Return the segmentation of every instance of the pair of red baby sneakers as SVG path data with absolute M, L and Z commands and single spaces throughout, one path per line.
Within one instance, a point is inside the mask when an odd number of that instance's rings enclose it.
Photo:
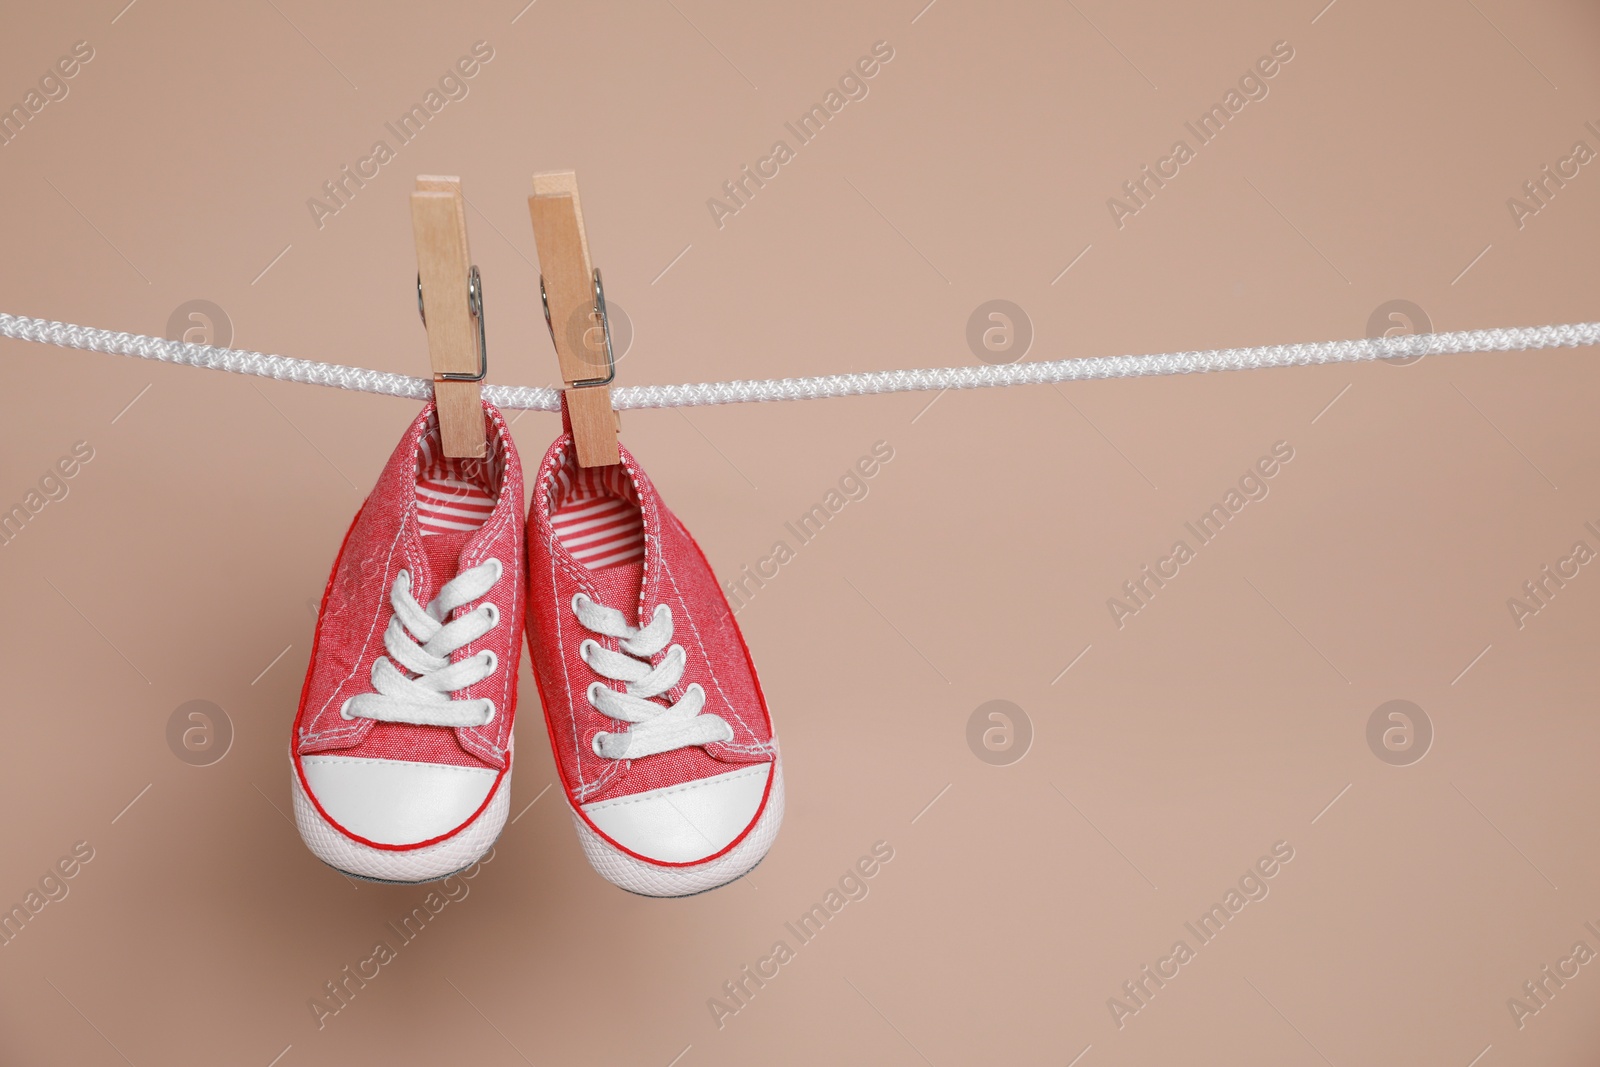
M 742 876 L 765 857 L 784 814 L 781 763 L 764 697 L 739 629 L 702 552 L 625 448 L 618 466 L 580 468 L 569 433 L 555 440 L 538 469 L 525 522 L 522 471 L 508 427 L 498 410 L 485 402 L 488 455 L 479 461 L 446 458 L 431 403 L 411 425 L 345 536 L 326 588 L 290 747 L 295 815 L 302 838 L 317 858 L 346 873 L 371 880 L 412 883 L 441 878 L 476 863 L 492 847 L 510 812 L 518 665 L 524 629 L 563 793 L 587 859 L 602 876 L 623 889 L 650 896 L 681 896 L 712 889 Z

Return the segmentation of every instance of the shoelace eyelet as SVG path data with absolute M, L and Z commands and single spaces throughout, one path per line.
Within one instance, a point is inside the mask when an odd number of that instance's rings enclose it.
M 618 641 L 619 650 L 587 636 L 581 639 L 577 650 L 581 659 L 600 677 L 624 684 L 620 688 L 592 680 L 584 689 L 590 707 L 627 725 L 623 730 L 592 735 L 590 748 L 601 759 L 638 759 L 687 747 L 732 740 L 732 730 L 721 716 L 704 711 L 705 691 L 698 683 L 688 685 L 678 700 L 669 699 L 682 680 L 689 656 L 682 644 L 672 642 L 673 624 L 671 606 L 657 603 L 648 623 L 639 626 L 624 612 L 598 602 L 590 593 L 576 592 L 569 603 L 580 624 L 589 631 Z M 622 738 L 614 745 L 606 744 L 608 738 Z
M 483 648 L 460 660 L 455 655 L 483 637 L 503 620 L 500 605 L 485 598 L 506 568 L 500 560 L 491 558 L 464 570 L 443 584 L 426 606 L 418 603 L 413 595 L 411 571 L 400 568 L 390 588 L 389 601 L 395 611 L 384 636 L 385 655 L 373 661 L 371 680 L 373 692 L 357 694 L 339 708 L 344 721 L 360 718 L 389 722 L 469 728 L 483 727 L 496 718 L 494 703 L 482 697 L 470 698 L 464 692 L 499 671 L 499 655 L 491 648 Z M 464 615 L 447 606 L 475 602 L 476 606 Z M 459 697 L 441 699 L 445 686 Z
M 349 711 L 349 704 L 353 698 L 347 698 L 342 705 L 339 713 L 341 718 L 347 721 L 353 721 L 355 717 Z

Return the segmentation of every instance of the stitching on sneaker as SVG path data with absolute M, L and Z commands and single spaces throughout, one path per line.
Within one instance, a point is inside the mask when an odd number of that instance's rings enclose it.
M 501 469 L 499 493 L 496 508 L 505 500 L 513 466 L 517 469 L 519 488 L 521 481 L 520 462 L 512 449 L 505 447 L 510 429 L 495 410 L 491 420 L 496 427 Z M 489 739 L 474 730 L 459 732 L 458 737 L 464 748 L 493 762 L 502 762 L 507 749 L 494 740 Z M 486 526 L 494 525 L 495 529 L 484 534 L 478 543 L 482 553 L 511 527 L 522 506 L 520 492 L 512 507 L 505 509 L 498 518 L 492 518 Z M 518 558 L 513 560 L 511 589 L 512 609 L 512 623 L 516 621 L 516 606 L 521 604 L 522 596 L 520 580 L 521 553 L 511 553 Z M 496 707 L 503 710 L 509 704 L 511 687 L 515 674 L 513 670 L 502 672 L 502 691 Z M 515 636 L 516 646 L 520 654 L 521 630 Z M 465 647 L 469 655 L 473 652 L 471 643 Z M 506 732 L 502 726 L 496 733 Z
M 557 568 L 581 587 L 591 586 L 589 579 L 565 559 L 557 550 L 553 527 L 548 521 L 550 484 L 566 459 L 567 452 L 564 447 L 547 458 L 542 466 L 536 490 L 535 506 L 545 529 L 544 539 L 551 570 L 551 589 L 556 587 Z M 578 780 L 574 795 L 579 802 L 602 790 L 623 772 L 628 761 L 610 761 L 593 780 L 586 781 L 583 772 L 583 746 L 579 738 L 577 704 L 564 652 L 559 656 L 568 703 L 568 718 L 571 725 Z M 565 649 L 563 615 L 559 608 L 556 614 L 558 649 Z
M 422 762 L 366 757 L 351 757 L 317 753 L 302 755 L 301 759 L 302 765 L 309 761 L 318 761 L 322 763 L 338 763 L 344 765 L 380 765 L 391 768 L 397 764 L 409 766 L 421 766 L 467 772 L 477 775 L 487 775 L 498 776 L 500 770 L 496 768 L 476 767 L 430 762 Z
M 557 658 L 563 675 L 563 687 L 568 703 L 568 719 L 571 729 L 578 781 L 577 792 L 580 797 L 587 795 L 588 786 L 584 779 L 581 746 L 578 741 L 578 728 L 575 701 L 565 651 L 563 615 L 558 604 L 555 614 L 557 632 L 556 637 Z M 556 559 L 553 548 L 554 542 L 553 528 L 545 521 L 546 552 L 550 569 L 550 589 L 556 589 Z M 541 477 L 541 498 L 537 503 L 542 521 L 548 508 L 548 489 L 546 479 Z
M 662 555 L 661 566 L 680 604 L 683 604 L 685 617 L 694 633 L 698 651 L 713 682 L 727 709 L 740 724 L 747 736 L 754 738 L 755 734 L 741 716 L 722 687 L 708 653 L 704 639 L 695 623 L 694 614 L 677 584 L 671 569 Z
M 355 676 L 366 660 L 383 606 L 387 602 L 384 598 L 380 598 L 360 653 L 347 676 L 334 688 L 324 704 L 313 717 L 313 722 L 320 721 L 327 714 L 329 707 Z M 306 740 L 335 738 L 340 739 L 354 735 L 362 728 L 360 723 L 355 723 L 350 727 L 336 727 L 330 730 L 316 730 L 304 736 Z M 396 532 L 385 561 L 384 572 L 386 578 L 396 550 L 400 543 L 404 527 L 403 522 Z M 315 670 L 315 663 L 310 668 Z
M 595 812 L 646 801 L 658 797 L 670 796 L 697 789 L 712 783 L 712 778 L 705 778 L 659 790 L 650 790 L 643 793 L 629 795 L 598 802 L 586 809 L 591 815 Z M 745 770 L 735 771 L 725 775 L 714 776 L 716 784 L 752 776 L 768 768 L 769 764 L 757 764 Z
M 676 522 L 676 516 L 666 516 L 659 507 L 653 483 L 629 453 L 624 453 L 623 464 L 636 481 L 636 493 L 654 521 L 643 523 L 647 561 L 654 558 L 684 610 L 701 656 L 724 705 L 751 739 L 751 743 L 718 742 L 714 744 L 742 754 L 766 754 L 771 752 L 770 744 L 755 741 L 756 734 L 745 721 L 721 685 L 689 605 L 676 581 L 663 549 L 664 539 L 659 532 L 669 518 Z M 645 573 L 647 584 L 660 587 L 659 577 L 652 582 L 648 567 Z M 650 493 L 637 492 L 638 482 L 650 487 Z M 650 541 L 656 542 L 654 556 L 650 551 Z M 652 525 L 657 532 L 652 534 Z

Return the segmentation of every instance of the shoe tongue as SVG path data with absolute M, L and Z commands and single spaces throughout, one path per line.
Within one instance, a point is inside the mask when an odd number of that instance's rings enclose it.
M 478 530 L 450 530 L 429 534 L 420 539 L 434 584 L 428 595 L 431 600 L 443 586 L 457 575 L 460 567 L 460 556 Z
M 632 560 L 589 571 L 595 590 L 595 599 L 605 605 L 621 611 L 630 624 L 638 625 L 637 618 L 644 571 L 643 560 Z

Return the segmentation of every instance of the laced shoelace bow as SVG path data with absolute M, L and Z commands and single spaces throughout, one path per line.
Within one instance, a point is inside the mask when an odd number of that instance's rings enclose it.
M 670 691 L 682 679 L 687 654 L 681 645 L 671 644 L 673 621 L 670 606 L 658 604 L 647 626 L 632 626 L 622 612 L 601 604 L 582 592 L 575 594 L 570 605 L 581 624 L 592 632 L 618 639 L 621 651 L 612 650 L 587 637 L 580 645 L 579 656 L 600 676 L 626 684 L 622 692 L 598 682 L 591 683 L 586 694 L 591 705 L 607 716 L 630 724 L 628 731 L 597 733 L 592 746 L 595 754 L 607 759 L 634 759 L 686 747 L 733 740 L 732 728 L 721 716 L 702 712 L 706 695 L 698 682 L 690 684 L 676 702 L 668 704 L 652 699 Z M 656 665 L 649 661 L 665 647 L 668 654 Z
M 501 621 L 498 607 L 489 601 L 449 622 L 444 621 L 454 610 L 485 595 L 503 575 L 503 565 L 496 558 L 459 573 L 444 585 L 425 608 L 411 594 L 411 573 L 402 569 L 391 587 L 390 601 L 394 613 L 383 637 L 388 656 L 376 659 L 370 677 L 375 692 L 350 697 L 341 709 L 341 717 L 425 725 L 472 728 L 489 724 L 495 716 L 494 702 L 486 698 L 453 699 L 450 694 L 479 682 L 494 672 L 498 662 L 494 651 L 486 649 L 455 663 L 450 658 L 454 652 L 488 633 Z

